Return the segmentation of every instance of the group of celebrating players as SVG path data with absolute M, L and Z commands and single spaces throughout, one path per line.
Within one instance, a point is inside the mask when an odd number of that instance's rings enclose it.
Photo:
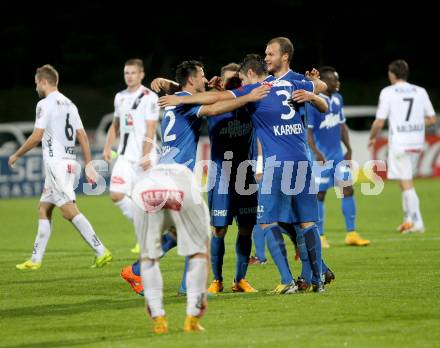
M 207 83 L 201 62 L 189 60 L 178 64 L 175 81 L 156 77 L 149 89 L 142 85 L 144 69 L 141 59 L 130 59 L 124 65 L 124 77 L 128 89 L 116 94 L 114 120 L 109 130 L 103 156 L 108 162 L 112 162 L 112 145 L 119 134 L 118 156 L 113 168 L 109 192 L 112 200 L 134 225 L 140 250 L 140 259 L 122 270 L 121 275 L 136 292 L 145 296 L 147 310 L 153 321 L 153 332 L 165 333 L 169 330 L 163 304 L 163 281 L 159 266 L 160 257 L 176 246 L 178 253 L 186 258 L 179 292 L 187 296 L 187 316 L 183 328 L 187 332 L 204 330 L 199 322 L 207 307 L 207 293 L 218 294 L 224 290 L 222 270 L 225 251 L 224 238 L 235 217 L 238 228 L 236 243 L 236 268 L 231 291 L 251 293 L 257 291 L 246 279 L 248 264 L 265 263 L 264 249 L 266 244 L 282 280 L 271 293 L 286 294 L 308 291 L 320 292 L 336 277 L 322 258 L 321 248 L 330 246 L 324 234 L 324 199 L 326 191 L 341 182 L 350 182 L 351 172 L 344 160 L 351 160 L 351 148 L 343 111 L 343 101 L 339 91 L 339 76 L 334 68 L 327 67 L 300 74 L 289 69 L 294 50 L 289 38 L 279 37 L 267 42 L 264 59 L 254 54 L 247 55 L 240 64 L 231 63 L 223 67 L 219 76 Z M 91 161 L 89 145 L 76 106 L 58 91 L 58 72 L 47 64 L 37 70 L 35 81 L 39 95 L 44 98 L 37 105 L 35 130 L 28 140 L 9 160 L 10 165 L 42 140 L 46 176 L 44 190 L 40 201 L 38 231 L 31 260 L 18 265 L 18 269 L 40 269 L 51 230 L 51 214 L 55 206 L 60 207 L 63 216 L 73 224 L 97 254 L 92 267 L 101 267 L 112 261 L 112 255 L 104 246 L 85 217 L 76 207 L 73 181 L 78 169 L 73 150 L 77 138 L 87 166 Z M 208 206 L 204 200 L 200 186 L 193 172 L 201 167 L 196 158 L 201 122 L 203 116 L 208 118 L 211 153 L 208 175 Z M 342 208 L 347 230 L 346 245 L 365 246 L 371 243 L 356 232 L 355 223 L 356 210 L 353 186 L 343 184 Z M 302 266 L 301 275 L 295 279 L 291 271 L 283 235 L 291 239 Z M 155 136 L 161 107 L 164 108 L 161 126 L 162 144 L 158 151 Z M 90 164 L 85 171 L 91 181 L 96 180 L 96 173 Z M 207 289 L 209 259 L 214 279 Z M 255 242 L 256 256 L 251 258 L 252 236 Z M 160 98 L 155 94 L 161 90 L 168 94 Z M 341 141 L 345 144 L 346 152 L 341 148 Z M 312 160 L 321 161 L 317 167 Z

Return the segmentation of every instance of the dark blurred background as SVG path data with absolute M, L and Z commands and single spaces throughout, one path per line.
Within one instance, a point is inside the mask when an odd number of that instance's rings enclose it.
M 268 3 L 246 2 L 191 2 L 186 4 L 139 2 L 112 3 L 99 1 L 82 4 L 78 2 L 56 3 L 21 3 L 0 5 L 0 61 L 2 68 L 0 83 L 0 122 L 19 121 L 33 121 L 37 96 L 34 89 L 34 74 L 37 67 L 47 63 L 54 65 L 60 73 L 60 90 L 76 103 L 86 128 L 94 128 L 104 114 L 112 111 L 114 94 L 124 88 L 123 65 L 128 58 L 141 57 L 146 67 L 146 86 L 156 76 L 174 78 L 174 67 L 182 60 L 191 59 L 203 60 L 207 77 L 218 74 L 221 66 L 233 61 L 239 62 L 246 53 L 264 53 L 265 45 L 270 38 L 287 35 L 293 42 L 296 50 L 291 68 L 300 72 L 325 64 L 334 66 L 339 71 L 342 84 L 342 92 L 346 105 L 377 104 L 380 89 L 387 85 L 387 65 L 392 60 L 402 58 L 408 61 L 411 71 L 410 81 L 427 89 L 436 110 L 440 110 L 440 93 L 438 81 L 437 56 L 438 34 L 436 12 L 423 2 L 406 5 L 402 2 L 358 2 L 349 6 L 334 2 L 286 1 L 272 0 Z

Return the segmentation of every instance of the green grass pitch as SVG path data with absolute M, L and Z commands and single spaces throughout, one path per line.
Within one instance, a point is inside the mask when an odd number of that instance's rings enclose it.
M 37 271 L 17 271 L 14 265 L 30 257 L 37 223 L 37 198 L 0 200 L 0 272 L 0 347 L 246 347 L 439 347 L 440 337 L 440 180 L 429 179 L 415 181 L 427 230 L 425 234 L 399 235 L 394 229 L 401 221 L 401 196 L 396 182 L 386 182 L 384 192 L 378 196 L 362 196 L 357 186 L 358 231 L 373 242 L 368 248 L 347 247 L 343 244 L 344 232 L 340 203 L 332 192 L 327 195 L 326 210 L 326 231 L 332 247 L 322 253 L 338 279 L 322 294 L 299 294 L 284 296 L 266 295 L 280 281 L 272 260 L 265 266 L 250 266 L 247 278 L 260 292 L 256 294 L 232 294 L 230 287 L 234 272 L 234 255 L 235 226 L 228 231 L 224 269 L 226 292 L 210 299 L 208 312 L 202 322 L 207 331 L 200 334 L 184 334 L 182 328 L 185 315 L 185 298 L 176 295 L 184 260 L 173 250 L 160 262 L 165 284 L 165 306 L 170 326 L 170 334 L 155 337 L 145 313 L 143 298 L 137 296 L 119 276 L 120 269 L 135 260 L 129 250 L 134 244 L 133 229 L 107 196 L 78 198 L 79 206 L 116 259 L 112 264 L 101 269 L 89 269 L 94 256 L 72 226 L 62 219 L 58 211 L 54 214 L 54 227 L 42 268 Z M 300 263 L 291 261 L 294 276 L 298 275 Z M 288 241 L 289 257 L 293 261 L 293 249 Z

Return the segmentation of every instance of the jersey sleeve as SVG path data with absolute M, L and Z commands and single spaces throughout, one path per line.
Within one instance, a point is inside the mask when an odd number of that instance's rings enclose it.
M 309 103 L 305 103 L 305 109 L 307 117 L 307 127 L 311 129 L 312 129 L 316 127 L 316 123 L 319 122 L 319 121 L 321 117 L 321 113 L 313 105 Z
M 46 129 L 48 122 L 49 118 L 48 113 L 46 109 L 46 106 L 41 101 L 37 104 L 36 109 L 36 115 L 35 128 Z
M 261 84 L 254 84 L 250 85 L 246 85 L 233 90 L 228 91 L 231 93 L 232 93 L 233 96 L 237 98 L 248 94 L 255 88 L 259 86 Z
M 201 117 L 200 112 L 200 111 L 202 107 L 202 105 L 193 105 L 190 110 L 191 113 L 196 115 L 197 117 Z
M 338 95 L 340 102 L 340 123 L 343 124 L 341 123 L 346 123 L 346 119 L 344 111 L 344 104 L 343 97 L 340 95 Z
M 378 108 L 376 114 L 376 119 L 387 119 L 389 115 L 390 107 L 390 102 L 389 97 L 385 90 L 382 90 L 380 94 Z
M 424 116 L 435 116 L 435 112 L 432 104 L 429 98 L 428 94 L 424 88 L 422 91 L 423 98 L 424 112 Z
M 119 102 L 119 94 L 120 93 L 116 94 L 114 101 L 114 116 L 115 118 L 119 118 L 120 117 Z
M 148 121 L 157 121 L 159 118 L 159 112 L 158 97 L 156 93 L 150 92 L 151 95 L 148 102 L 145 107 L 145 120 Z
M 293 81 L 294 86 L 295 84 L 296 90 L 301 89 L 311 92 L 315 91 L 314 90 L 314 83 L 311 81 Z
M 75 124 L 75 129 L 82 129 L 84 128 L 77 108 L 74 104 L 72 107 L 72 112 L 74 116 L 74 119 L 73 117 Z

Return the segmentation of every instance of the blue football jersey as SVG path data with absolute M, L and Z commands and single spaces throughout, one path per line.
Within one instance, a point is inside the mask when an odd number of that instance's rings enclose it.
M 328 160 L 339 160 L 343 155 L 341 143 L 341 129 L 340 124 L 345 122 L 345 117 L 343 111 L 343 101 L 342 96 L 338 93 L 334 93 L 331 97 L 321 94 L 320 96 L 324 98 L 328 105 L 328 111 L 324 113 L 319 112 L 314 106 L 307 104 L 308 127 L 313 129 L 314 141 L 318 148 Z
M 287 73 L 277 79 L 289 81 L 306 81 L 306 79 L 305 75 L 295 72 L 290 69 L 289 69 Z
M 211 146 L 211 160 L 217 163 L 224 161 L 224 153 L 227 151 L 232 151 L 234 155 L 233 160 L 240 162 L 249 158 L 249 153 L 252 140 L 252 123 L 249 114 L 243 107 L 234 111 L 213 117 L 208 117 L 208 130 Z
M 288 81 L 275 79 L 271 82 L 263 82 L 271 87 L 269 94 L 264 98 L 256 102 L 247 104 L 246 107 L 251 116 L 252 121 L 256 134 L 262 145 L 264 159 L 276 155 L 276 160 L 283 161 L 294 161 L 309 160 L 309 155 L 307 142 L 304 135 L 305 131 L 305 126 L 304 121 L 300 114 L 289 105 L 288 101 L 293 91 L 299 89 L 303 89 L 309 91 L 313 91 L 314 87 L 313 83 L 309 81 Z M 261 86 L 261 82 L 255 84 L 247 85 L 235 90 L 231 91 L 237 98 L 247 94 L 255 88 Z
M 199 139 L 201 120 L 198 115 L 201 105 L 186 104 L 180 104 L 176 106 L 165 107 L 163 119 L 161 123 L 162 145 L 162 151 L 159 163 L 177 163 L 187 165 L 192 171 L 194 168 L 197 150 L 197 146 Z M 192 95 L 188 91 L 176 92 L 176 95 L 181 96 Z

